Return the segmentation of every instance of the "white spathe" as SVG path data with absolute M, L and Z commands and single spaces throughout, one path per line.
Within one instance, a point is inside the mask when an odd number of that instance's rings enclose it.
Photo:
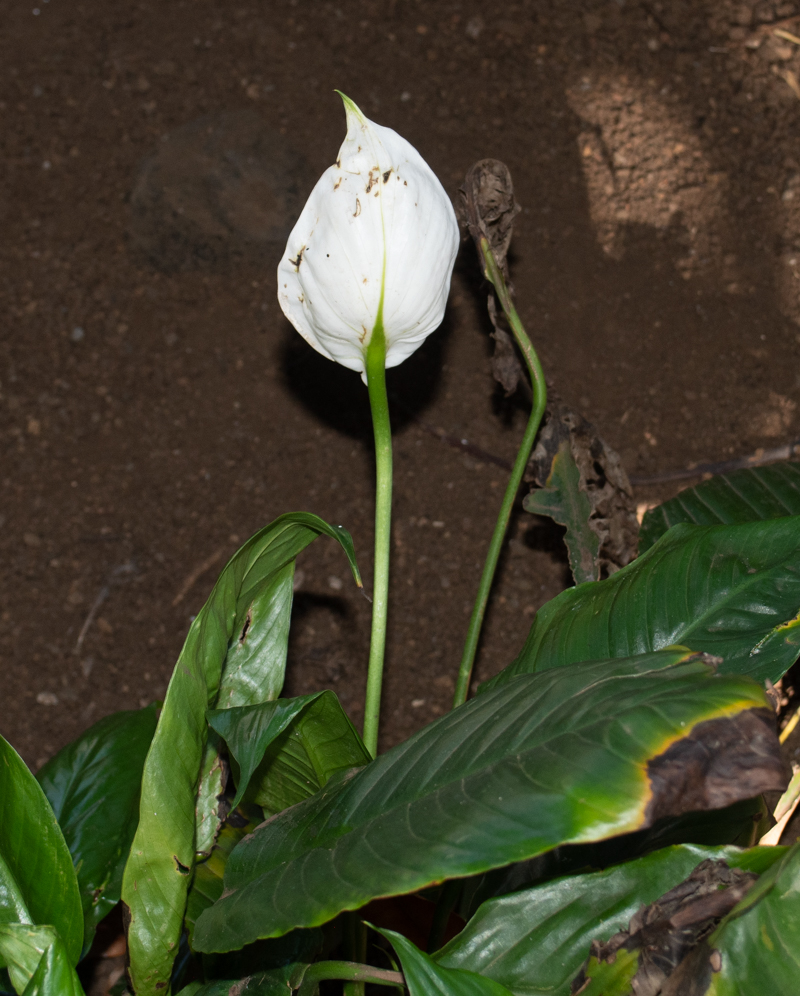
M 377 125 L 366 118 L 352 101 L 343 96 L 347 119 L 347 134 L 336 163 L 325 171 L 312 192 L 292 232 L 278 270 L 278 296 L 283 312 L 302 336 L 323 355 L 365 375 L 365 354 L 383 301 L 382 316 L 386 342 L 386 367 L 395 366 L 407 358 L 442 321 L 459 240 L 459 230 L 453 207 L 439 180 L 414 147 L 390 128 Z

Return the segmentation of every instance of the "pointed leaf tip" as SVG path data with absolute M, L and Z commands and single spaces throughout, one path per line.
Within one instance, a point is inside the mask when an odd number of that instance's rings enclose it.
M 342 98 L 348 120 L 351 116 L 357 119 L 359 124 L 364 124 L 367 119 L 356 103 L 340 90 L 336 89 L 335 92 Z

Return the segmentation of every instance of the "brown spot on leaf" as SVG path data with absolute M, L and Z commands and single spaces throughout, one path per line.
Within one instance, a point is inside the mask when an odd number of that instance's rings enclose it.
M 289 262 L 294 266 L 298 272 L 302 261 L 303 254 L 306 248 L 304 245 L 299 251 L 297 257 L 294 259 L 289 258 Z
M 388 182 L 388 180 L 392 172 L 392 169 L 386 170 L 383 174 L 382 178 L 384 183 Z
M 360 215 L 361 211 L 361 206 L 360 201 L 357 197 L 356 200 L 356 208 L 354 212 L 353 217 L 356 217 Z
M 341 183 L 343 178 L 339 177 L 334 185 L 333 189 L 334 191 L 338 189 Z
M 775 717 L 769 709 L 747 709 L 732 716 L 718 718 L 699 723 L 683 738 L 675 742 L 663 753 L 648 762 L 647 771 L 650 780 L 651 798 L 646 810 L 646 825 L 650 825 L 661 817 L 676 816 L 689 812 L 724 808 L 738 801 L 752 798 L 766 791 L 783 791 L 788 783 L 788 771 L 775 730 Z
M 244 624 L 238 640 L 240 646 L 244 645 L 249 630 L 252 623 L 252 605 L 248 610 Z

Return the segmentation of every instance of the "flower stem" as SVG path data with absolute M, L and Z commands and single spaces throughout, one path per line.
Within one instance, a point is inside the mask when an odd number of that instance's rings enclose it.
M 363 742 L 374 758 L 377 753 L 379 717 L 387 625 L 392 493 L 392 452 L 391 431 L 385 373 L 385 341 L 382 319 L 379 315 L 366 354 L 366 370 L 374 433 L 376 466 L 375 546 L 372 626 L 363 729 Z
M 298 991 L 298 996 L 309 996 L 317 991 L 319 982 L 327 980 L 342 980 L 363 984 L 367 982 L 384 985 L 399 987 L 404 986 L 404 978 L 402 973 L 389 970 L 378 969 L 368 965 L 342 961 L 315 962 L 306 969 Z
M 513 304 L 501 272 L 486 238 L 481 236 L 480 245 L 486 278 L 493 284 L 504 313 L 525 361 L 530 375 L 533 393 L 533 408 L 509 480 L 489 547 L 468 629 L 466 641 L 457 681 L 453 705 L 454 709 L 466 701 L 481 630 L 497 565 L 514 503 L 546 405 L 546 384 L 541 364 Z

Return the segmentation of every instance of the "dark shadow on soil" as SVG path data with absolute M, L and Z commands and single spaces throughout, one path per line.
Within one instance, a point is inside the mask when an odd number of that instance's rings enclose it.
M 316 351 L 286 323 L 280 358 L 285 385 L 317 419 L 336 431 L 370 444 L 372 440 L 371 418 L 367 388 L 357 373 L 329 360 Z M 387 370 L 387 389 L 390 401 L 393 431 L 400 431 L 421 414 L 435 399 L 441 380 L 443 360 L 453 328 L 452 320 L 447 314 L 442 324 L 409 359 L 399 366 Z M 398 404 L 391 404 L 394 398 L 401 399 Z

